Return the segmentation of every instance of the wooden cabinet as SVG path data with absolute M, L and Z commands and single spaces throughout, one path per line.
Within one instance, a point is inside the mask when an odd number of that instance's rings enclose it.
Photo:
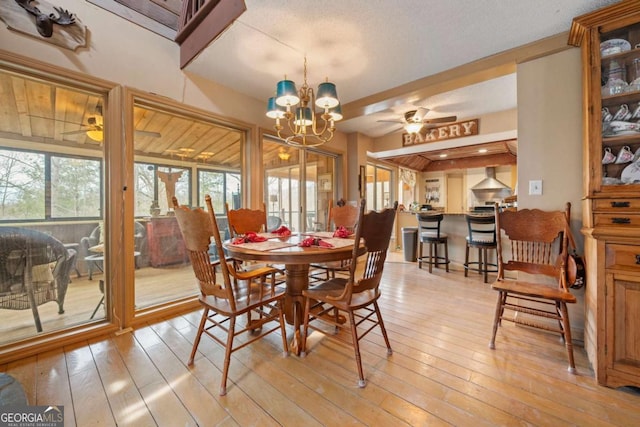
M 147 224 L 147 236 L 149 248 L 149 260 L 151 265 L 155 267 L 186 262 L 188 261 L 188 256 L 178 224 L 175 217 L 153 217 Z
M 605 376 L 607 385 L 614 387 L 640 384 L 640 245 L 630 245 L 606 244 L 605 285 L 606 341 L 604 350 L 605 360 Z
M 582 47 L 582 58 L 585 130 L 584 135 L 584 186 L 583 229 L 587 270 L 587 286 L 585 290 L 585 349 L 600 384 L 615 387 L 631 385 L 640 386 L 640 247 L 640 137 L 640 54 L 640 1 L 626 0 L 574 19 L 568 43 Z M 624 160 L 624 152 L 638 153 L 634 158 Z M 607 156 L 614 158 L 609 163 Z

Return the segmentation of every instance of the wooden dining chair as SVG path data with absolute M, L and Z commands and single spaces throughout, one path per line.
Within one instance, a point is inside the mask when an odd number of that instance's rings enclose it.
M 347 203 L 341 206 L 335 205 L 330 200 L 328 218 L 326 232 L 334 232 L 338 227 L 343 227 L 350 231 L 354 231 L 359 219 L 359 212 L 358 203 Z M 310 278 L 313 280 L 328 280 L 335 277 L 336 272 L 348 273 L 351 259 L 343 261 L 337 261 L 313 264 L 310 267 Z
M 334 332 L 343 327 L 339 313 L 346 313 L 352 338 L 344 337 L 354 348 L 355 356 L 359 377 L 358 386 L 363 388 L 366 384 L 363 372 L 359 341 L 377 326 L 379 326 L 387 348 L 387 354 L 391 355 L 392 351 L 377 301 L 381 294 L 379 287 L 392 232 L 397 208 L 397 202 L 390 208 L 378 212 L 372 211 L 365 214 L 365 200 L 363 199 L 359 209 L 359 218 L 355 233 L 355 243 L 364 238 L 366 253 L 359 259 L 359 244 L 354 244 L 348 278 L 337 277 L 302 292 L 306 300 L 305 305 L 303 335 L 301 341 L 301 356 L 306 354 L 308 331 L 311 329 L 338 339 L 344 338 Z
M 206 334 L 226 348 L 220 390 L 220 395 L 226 395 L 226 386 L 231 354 L 270 333 L 280 330 L 283 346 L 283 354 L 288 356 L 288 349 L 283 311 L 285 291 L 276 287 L 273 278 L 270 283 L 265 283 L 265 277 L 271 273 L 270 268 L 256 269 L 248 272 L 236 271 L 230 263 L 225 262 L 222 241 L 209 195 L 205 195 L 208 212 L 200 208 L 193 209 L 178 205 L 177 199 L 173 197 L 175 213 L 200 291 L 199 301 L 204 308 L 188 363 L 192 366 L 202 334 Z M 219 259 L 212 263 L 210 259 L 209 248 L 213 236 Z M 248 338 L 238 343 L 234 338 L 249 331 Z M 247 313 L 247 324 L 237 323 L 237 319 Z M 258 314 L 258 319 L 251 319 L 251 312 Z M 223 281 L 216 280 L 219 273 Z M 278 322 L 274 327 L 270 322 Z
M 262 204 L 262 210 L 245 208 L 235 209 L 230 209 L 228 203 L 226 203 L 226 211 L 229 229 L 230 234 L 232 238 L 238 236 L 243 235 L 249 232 L 260 233 L 268 232 L 268 224 L 266 206 L 264 202 Z M 277 284 L 282 284 L 285 280 L 284 266 L 280 265 L 266 264 L 248 264 L 241 260 L 234 260 L 234 264 L 237 269 L 250 270 L 256 268 L 261 268 L 265 266 L 275 269 Z
M 229 227 L 229 231 L 232 237 L 245 234 L 249 232 L 253 232 L 258 233 L 267 231 L 267 215 L 266 206 L 263 201 L 262 206 L 262 210 L 258 209 L 250 209 L 246 208 L 234 209 L 230 209 L 228 203 L 226 205 L 226 211 Z
M 565 344 L 569 363 L 568 372 L 576 373 L 567 304 L 576 302 L 575 296 L 571 294 L 567 288 L 565 271 L 568 251 L 567 244 L 571 204 L 568 202 L 564 211 L 544 211 L 537 209 L 519 209 L 515 211 L 500 211 L 497 204 L 495 213 L 497 233 L 498 263 L 498 276 L 491 288 L 499 292 L 496 308 L 491 339 L 489 347 L 494 350 L 497 330 L 503 320 L 559 333 Z M 513 276 L 516 272 L 517 279 L 508 278 L 504 275 Z

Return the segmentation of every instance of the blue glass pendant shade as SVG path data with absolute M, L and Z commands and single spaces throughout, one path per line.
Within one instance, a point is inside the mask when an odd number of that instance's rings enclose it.
M 315 102 L 318 107 L 323 108 L 331 108 L 336 107 L 339 103 L 337 95 L 336 85 L 330 82 L 322 82 L 318 87 L 316 100 Z
M 294 82 L 290 80 L 282 80 L 277 83 L 276 102 L 279 105 L 285 107 L 288 105 L 292 106 L 297 104 L 300 100 Z
M 295 119 L 294 123 L 298 126 L 308 126 L 312 125 L 312 116 L 311 109 L 308 107 L 303 108 L 297 107 L 295 114 Z
M 343 117 L 341 109 L 341 104 L 338 104 L 334 107 L 329 109 L 329 113 L 332 119 L 332 120 L 337 121 L 341 120 Z
M 275 98 L 276 97 L 270 97 L 268 101 L 266 116 L 273 119 L 282 118 L 284 118 L 285 109 L 281 106 L 277 105 Z

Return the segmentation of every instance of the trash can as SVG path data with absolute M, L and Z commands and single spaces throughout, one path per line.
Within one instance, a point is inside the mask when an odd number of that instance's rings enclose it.
M 417 261 L 416 255 L 417 241 L 418 231 L 418 227 L 402 227 L 402 242 L 403 246 L 404 260 L 409 262 L 413 262 Z

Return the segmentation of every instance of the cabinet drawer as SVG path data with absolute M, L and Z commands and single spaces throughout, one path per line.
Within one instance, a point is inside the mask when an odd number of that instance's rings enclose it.
M 633 212 L 635 213 L 640 212 L 640 199 L 595 199 L 594 202 L 594 211 L 599 212 Z
M 614 226 L 634 228 L 640 228 L 640 215 L 636 214 L 632 214 L 627 212 L 620 212 L 616 214 L 612 213 L 600 213 L 594 214 L 594 227 L 605 226 Z
M 610 268 L 615 266 L 619 268 L 620 267 L 629 268 L 640 271 L 640 245 L 607 244 L 605 250 L 606 254 L 605 267 Z

